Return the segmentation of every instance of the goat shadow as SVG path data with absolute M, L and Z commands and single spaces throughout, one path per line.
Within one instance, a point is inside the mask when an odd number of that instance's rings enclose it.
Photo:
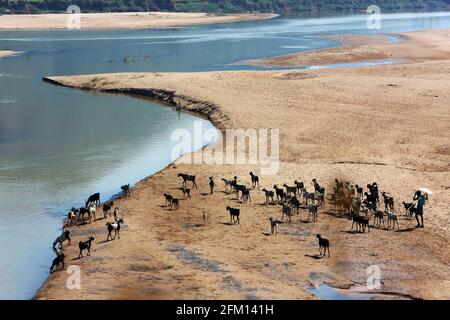
M 211 194 L 209 193 L 200 193 L 200 195 L 205 196 L 207 196 Z
M 112 240 L 102 240 L 104 241 L 97 242 L 97 244 L 101 244 L 106 243 L 110 241 L 114 241 Z
M 410 232 L 415 230 L 417 228 L 411 227 L 413 228 L 409 228 L 394 230 L 397 232 Z
M 219 222 L 220 224 L 230 226 L 236 225 L 236 223 L 232 222 Z
M 316 255 L 305 254 L 306 257 L 308 257 L 312 258 L 316 260 L 319 260 L 323 258 L 324 257 L 323 255 L 315 254 Z
M 341 232 L 354 235 L 357 234 L 362 234 L 365 232 L 354 230 L 340 230 L 340 232 Z

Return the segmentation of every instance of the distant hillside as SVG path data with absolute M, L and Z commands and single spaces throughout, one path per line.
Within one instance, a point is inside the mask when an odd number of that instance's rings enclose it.
M 385 10 L 441 10 L 450 8 L 450 0 L 128 0 L 12 0 L 0 0 L 0 13 L 32 13 L 55 12 L 64 12 L 69 5 L 74 4 L 78 5 L 83 12 L 159 11 L 181 11 L 219 13 L 250 12 L 258 11 L 263 12 L 290 13 L 301 12 L 340 11 L 338 10 L 355 11 L 365 10 L 370 5 L 375 4 Z

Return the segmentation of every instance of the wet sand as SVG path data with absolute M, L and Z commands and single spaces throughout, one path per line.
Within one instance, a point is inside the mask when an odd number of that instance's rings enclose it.
M 364 35 L 341 35 L 322 37 L 331 40 L 344 44 L 336 48 L 330 48 L 314 51 L 308 51 L 265 59 L 257 60 L 250 60 L 248 63 L 263 66 L 308 66 L 364 62 L 388 60 L 396 63 L 419 62 L 435 60 L 446 60 L 448 56 L 447 46 L 446 42 L 450 41 L 450 31 L 445 30 L 430 32 L 414 32 L 403 34 L 394 34 L 363 36 Z M 388 36 L 394 36 L 401 41 L 397 43 L 390 43 Z
M 317 299 L 307 288 L 325 283 L 354 292 L 366 291 L 366 267 L 377 264 L 381 269 L 382 287 L 372 298 L 401 298 L 448 299 L 450 290 L 449 204 L 450 200 L 450 112 L 448 105 L 450 94 L 450 52 L 449 31 L 432 31 L 414 34 L 418 42 L 408 42 L 413 56 L 403 64 L 342 69 L 184 73 L 138 73 L 51 77 L 52 82 L 81 89 L 142 94 L 163 100 L 185 110 L 206 116 L 219 128 L 280 128 L 280 170 L 275 176 L 260 176 L 261 189 L 284 184 L 293 185 L 293 180 L 303 180 L 310 191 L 313 176 L 326 188 L 330 197 L 334 179 L 338 178 L 362 185 L 377 181 L 381 191 L 388 191 L 395 199 L 395 210 L 399 215 L 400 231 L 374 226 L 368 234 L 350 232 L 352 221 L 335 212 L 333 203 L 327 198 L 325 208 L 319 210 L 319 222 L 308 222 L 306 210 L 301 210 L 291 223 L 280 224 L 278 235 L 270 235 L 269 217 L 281 219 L 281 206 L 265 204 L 264 194 L 256 189 L 251 194 L 251 203 L 238 202 L 234 195 L 224 192 L 221 177 L 230 178 L 237 174 L 239 182 L 250 184 L 249 171 L 260 173 L 257 165 L 220 165 L 172 164 L 158 173 L 139 182 L 129 198 L 116 201 L 126 222 L 119 240 L 106 242 L 106 221 L 102 219 L 87 225 L 69 228 L 73 234 L 72 246 L 64 246 L 66 265 L 76 264 L 81 268 L 81 290 L 66 289 L 67 272 L 63 271 L 52 274 L 35 297 L 39 299 L 295 299 Z M 425 209 L 425 229 L 415 229 L 416 222 L 403 216 L 401 201 L 410 202 L 414 191 L 425 186 L 434 192 Z M 172 211 L 165 207 L 163 192 L 182 198 L 180 172 L 196 174 L 199 189 L 192 189 L 192 199 L 180 200 L 180 210 Z M 78 259 L 77 242 L 90 236 L 96 237 L 91 256 Z M 331 241 L 331 258 L 318 258 L 317 232 Z M 230 226 L 226 206 L 241 207 L 241 224 Z M 210 175 L 216 180 L 216 193 L 208 196 Z M 209 217 L 203 220 L 204 209 Z M 442 59 L 436 60 L 437 51 Z
M 126 13 L 80 13 L 80 25 L 81 29 L 136 29 L 159 28 L 171 28 L 210 24 L 215 24 L 254 20 L 269 19 L 278 15 L 261 13 L 249 14 L 232 14 L 216 16 L 204 13 L 180 13 L 158 12 L 128 12 Z M 16 15 L 0 15 L 0 31 L 5 30 L 52 30 L 67 29 L 67 20 L 72 17 L 68 14 L 18 14 Z

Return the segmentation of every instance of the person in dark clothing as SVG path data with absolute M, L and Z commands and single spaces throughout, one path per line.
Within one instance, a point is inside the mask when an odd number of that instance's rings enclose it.
M 428 196 L 427 193 L 422 194 L 421 191 L 416 191 L 416 192 L 413 199 L 415 201 L 417 201 L 417 210 L 415 216 L 417 223 L 416 227 L 419 227 L 424 228 L 423 219 L 423 207 L 425 203 L 426 200 L 428 200 Z M 419 218 L 420 216 L 421 223 L 419 222 Z
M 214 184 L 215 186 L 213 179 L 213 177 L 208 178 L 210 179 L 209 183 L 210 189 L 210 194 L 213 194 L 214 188 Z

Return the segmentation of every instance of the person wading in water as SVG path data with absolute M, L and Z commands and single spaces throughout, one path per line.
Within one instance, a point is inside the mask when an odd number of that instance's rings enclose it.
M 416 227 L 419 227 L 424 228 L 423 219 L 423 207 L 425 203 L 426 200 L 428 200 L 428 196 L 427 193 L 422 194 L 421 191 L 416 191 L 416 192 L 413 199 L 415 201 L 417 201 L 417 211 L 415 217 L 418 223 Z M 420 216 L 421 222 L 420 224 L 419 220 L 419 216 Z

